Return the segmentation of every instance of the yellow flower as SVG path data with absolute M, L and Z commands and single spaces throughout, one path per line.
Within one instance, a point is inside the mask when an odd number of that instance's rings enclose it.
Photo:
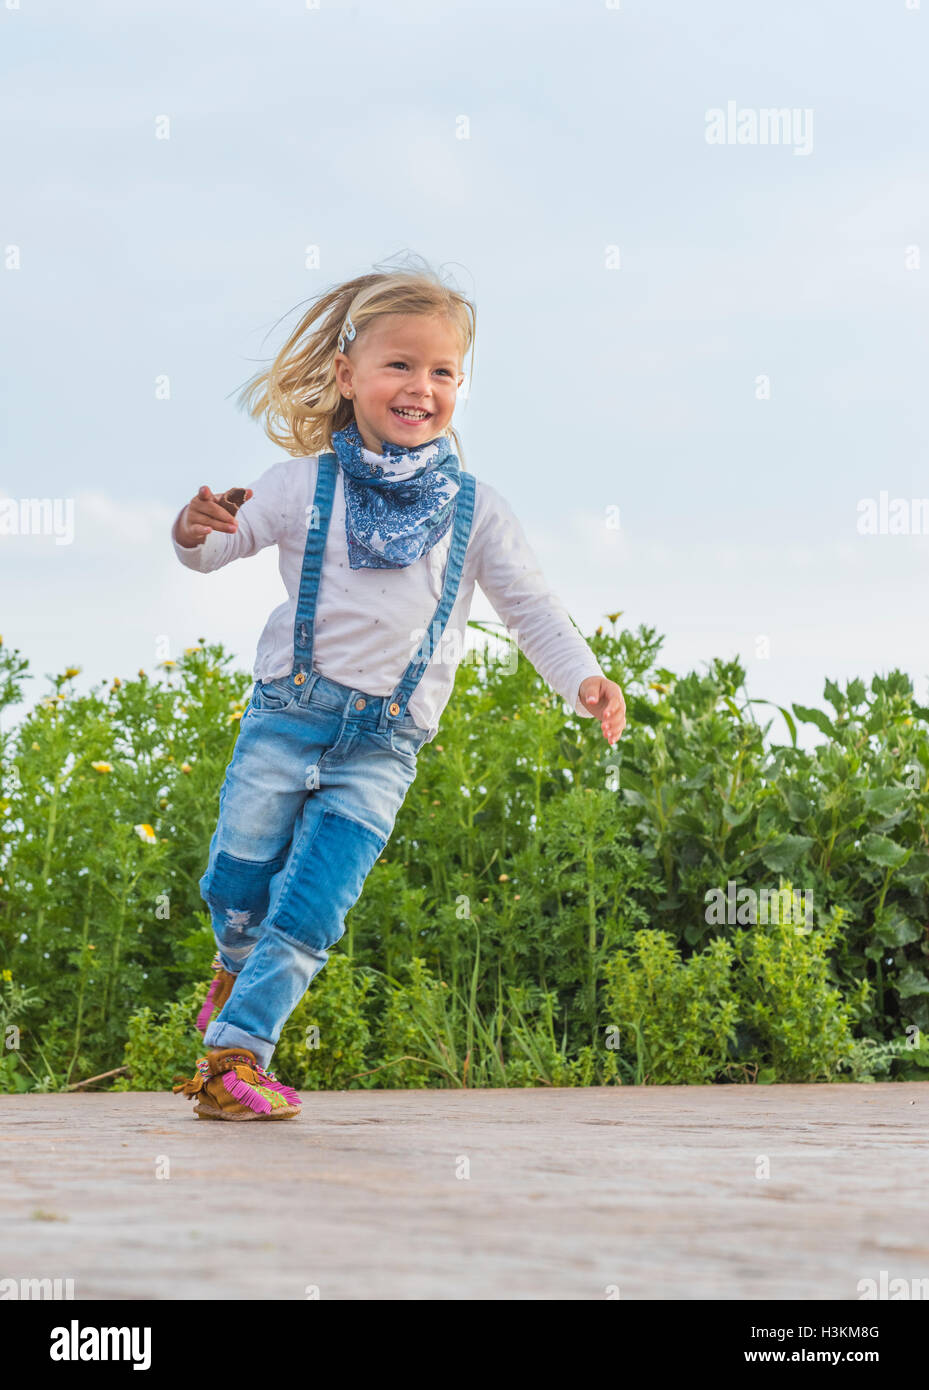
M 509 880 L 509 875 L 505 873 L 501 873 L 498 877 L 498 881 L 503 882 Z
M 148 824 L 140 824 L 134 826 L 134 830 L 145 843 L 152 844 L 156 843 L 157 839 L 153 827 Z
M 177 665 L 176 661 L 168 659 L 161 663 L 161 669 L 169 670 L 173 668 Z
M 122 683 L 120 677 L 113 677 L 112 688 L 119 688 Z
M 522 895 L 517 894 L 514 894 L 514 901 L 519 900 L 521 896 Z
M 80 673 L 81 668 L 69 666 L 64 673 L 64 678 L 68 679 L 72 678 Z
M 33 742 L 31 745 L 31 749 L 34 751 L 40 751 L 40 746 L 38 742 Z
M 611 623 L 615 623 L 621 615 L 622 610 L 611 614 L 609 613 L 606 615 Z
M 2 979 L 6 982 L 11 982 L 13 977 L 12 976 L 12 971 L 9 969 L 4 969 L 2 972 Z
M 657 691 L 662 694 L 667 694 L 669 690 L 668 686 L 659 682 L 650 682 L 649 688 Z
M 108 773 L 113 770 L 112 765 L 103 761 L 98 761 L 91 764 L 92 768 L 99 773 Z
M 185 648 L 185 654 L 192 654 L 202 650 L 202 646 L 196 646 Z
M 181 764 L 180 771 L 183 773 L 191 773 L 191 767 L 189 763 L 185 762 Z
M 145 673 L 144 669 L 140 668 L 138 672 L 139 677 L 145 677 L 146 673 Z
M 444 746 L 440 745 L 435 745 L 435 749 L 439 752 L 443 752 L 444 750 Z

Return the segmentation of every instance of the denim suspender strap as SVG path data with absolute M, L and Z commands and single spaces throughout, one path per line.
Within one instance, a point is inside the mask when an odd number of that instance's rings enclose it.
M 324 453 L 318 457 L 317 476 L 313 504 L 308 517 L 307 537 L 301 573 L 294 628 L 294 664 L 292 679 L 295 685 L 302 686 L 312 675 L 314 624 L 322 561 L 331 517 L 337 471 L 337 459 L 335 453 Z
M 442 594 L 434 615 L 416 654 L 406 669 L 389 701 L 385 700 L 379 720 L 379 727 L 384 728 L 388 718 L 399 718 L 404 715 L 408 702 L 420 680 L 446 626 L 456 599 L 472 524 L 475 496 L 474 476 L 468 473 L 461 473 L 457 502 Z

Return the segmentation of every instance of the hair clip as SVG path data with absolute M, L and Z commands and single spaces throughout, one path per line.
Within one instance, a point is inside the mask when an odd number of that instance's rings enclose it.
M 350 341 L 354 340 L 357 331 L 349 314 L 347 314 L 341 331 L 338 338 L 338 344 L 339 350 L 344 352 L 346 338 Z

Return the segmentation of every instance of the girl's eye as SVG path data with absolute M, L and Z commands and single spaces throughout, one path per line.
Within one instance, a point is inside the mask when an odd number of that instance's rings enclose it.
M 401 361 L 394 361 L 387 364 L 390 367 L 399 367 L 406 368 L 407 364 Z M 447 376 L 451 376 L 452 374 L 450 370 L 446 368 L 437 369 Z

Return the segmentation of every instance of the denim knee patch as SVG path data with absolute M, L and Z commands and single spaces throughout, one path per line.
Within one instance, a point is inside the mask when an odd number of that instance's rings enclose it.
M 287 936 L 316 950 L 326 950 L 344 934 L 344 917 L 360 896 L 365 879 L 387 843 L 387 838 L 356 821 L 331 811 L 324 811 L 315 832 L 293 865 L 274 914 L 274 925 Z
M 201 881 L 201 895 L 211 908 L 223 916 L 225 926 L 232 930 L 254 927 L 263 920 L 268 907 L 270 879 L 282 868 L 286 857 L 285 853 L 269 861 L 247 861 L 220 850 L 211 869 Z

